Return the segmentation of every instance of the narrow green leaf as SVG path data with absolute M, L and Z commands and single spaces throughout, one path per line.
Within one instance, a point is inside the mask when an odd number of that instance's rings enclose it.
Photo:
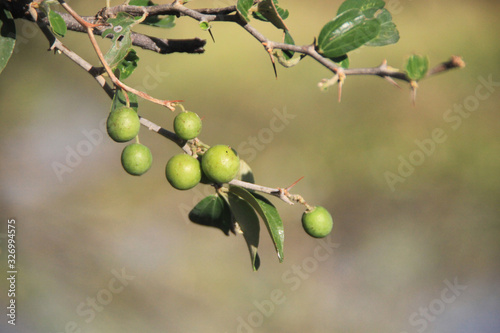
M 249 20 L 248 13 L 250 9 L 253 5 L 253 0 L 238 0 L 237 5 L 236 7 L 239 14 L 248 22 Z
M 242 232 L 250 253 L 253 270 L 257 271 L 260 265 L 260 260 L 257 252 L 259 243 L 260 226 L 258 217 L 255 211 L 249 203 L 233 193 L 229 192 L 227 195 L 228 202 L 235 219 Z
M 338 10 L 337 15 L 338 15 L 351 9 L 358 9 L 362 11 L 364 15 L 368 18 L 372 18 L 377 10 L 381 9 L 385 6 L 385 2 L 382 0 L 345 0 L 341 5 Z
M 294 41 L 291 35 L 288 30 L 285 30 L 285 32 L 284 43 L 292 45 L 295 45 Z M 292 51 L 283 51 L 283 53 L 285 60 L 289 60 L 294 56 L 294 52 Z
M 12 16 L 10 12 L 5 9 L 0 5 L 0 74 L 7 64 L 13 52 L 15 46 L 16 38 L 16 30 L 14 21 Z
M 48 14 L 48 18 L 50 26 L 53 32 L 57 35 L 61 37 L 64 37 L 67 31 L 67 27 L 65 22 L 61 15 L 56 12 L 52 10 L 50 10 Z
M 376 19 L 381 23 L 380 31 L 377 37 L 365 44 L 367 46 L 381 46 L 398 43 L 400 36 L 395 24 L 392 21 L 392 17 L 390 13 L 387 9 L 382 9 L 379 14 L 376 15 Z
M 237 186 L 230 186 L 229 192 L 239 196 L 251 205 L 260 216 L 264 222 L 271 237 L 278 255 L 279 261 L 282 262 L 284 258 L 283 252 L 284 238 L 284 230 L 283 223 L 277 210 L 271 202 L 258 194 L 252 193 L 241 187 Z
M 318 37 L 317 48 L 318 52 L 328 58 L 334 58 L 342 56 L 355 49 L 360 47 L 377 36 L 380 31 L 380 22 L 376 19 L 367 19 L 359 9 L 351 9 L 342 13 L 326 24 L 322 29 Z
M 112 103 L 111 110 L 109 111 L 113 111 L 115 109 L 125 106 L 127 106 L 126 102 L 126 98 L 124 92 L 120 89 L 116 89 L 115 95 L 114 95 Z M 128 96 L 130 101 L 130 107 L 137 111 L 138 107 L 138 100 L 136 95 L 128 92 Z
M 201 200 L 190 212 L 188 216 L 191 221 L 197 224 L 207 226 L 218 228 L 224 232 L 224 234 L 229 235 L 231 223 L 229 207 L 225 203 L 223 199 L 216 195 L 210 195 Z
M 408 77 L 412 80 L 417 81 L 423 78 L 426 74 L 428 70 L 429 61 L 427 56 L 422 56 L 414 54 L 409 57 L 407 61 L 405 66 Z

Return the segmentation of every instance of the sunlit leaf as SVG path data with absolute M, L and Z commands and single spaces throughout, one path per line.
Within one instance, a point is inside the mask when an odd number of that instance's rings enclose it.
M 62 18 L 60 14 L 54 11 L 50 10 L 48 14 L 48 18 L 51 29 L 55 34 L 61 37 L 64 37 L 67 31 L 67 27 L 65 22 L 63 18 Z
M 380 31 L 377 37 L 370 41 L 365 44 L 367 46 L 381 46 L 398 43 L 399 39 L 399 33 L 395 25 L 392 21 L 392 17 L 390 13 L 387 9 L 382 9 L 379 14 L 376 15 L 376 19 L 380 21 L 381 24 Z
M 129 30 L 121 40 L 116 39 L 113 43 L 111 48 L 109 50 L 105 55 L 105 59 L 109 66 L 113 68 L 119 64 L 125 57 L 129 52 L 132 45 L 131 34 Z
M 14 21 L 10 12 L 0 6 L 0 74 L 7 64 L 13 52 L 15 46 L 16 40 L 16 30 Z
M 105 55 L 106 62 L 113 68 L 127 55 L 132 44 L 131 33 L 131 28 L 138 23 L 141 18 L 136 18 L 126 13 L 121 12 L 114 18 L 107 19 L 107 22 L 110 26 L 102 32 L 102 37 L 112 35 L 112 44 L 110 49 Z
M 426 74 L 428 70 L 429 61 L 427 56 L 413 55 L 409 56 L 405 66 L 408 77 L 412 80 L 417 81 L 423 78 Z
M 351 9 L 342 13 L 326 24 L 322 29 L 319 35 L 317 43 L 317 49 L 319 53 L 328 58 L 333 58 L 342 56 L 355 49 L 360 47 L 377 36 L 380 30 L 380 22 L 376 19 L 367 19 L 359 9 Z
M 337 15 L 338 15 L 351 9 L 359 9 L 368 18 L 372 18 L 377 10 L 381 9 L 385 6 L 385 2 L 382 0 L 345 0 L 340 6 L 338 10 Z
M 238 0 L 236 7 L 239 14 L 248 22 L 249 20 L 248 14 L 250 9 L 253 5 L 253 0 Z

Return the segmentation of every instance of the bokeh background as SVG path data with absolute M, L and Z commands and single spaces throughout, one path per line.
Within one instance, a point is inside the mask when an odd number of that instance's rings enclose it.
M 221 231 L 189 223 L 186 212 L 212 189 L 201 185 L 186 193 L 172 189 L 163 176 L 166 161 L 181 150 L 163 138 L 143 128 L 140 141 L 152 149 L 155 165 L 142 177 L 128 176 L 119 165 L 122 145 L 109 140 L 101 126 L 111 102 L 94 80 L 65 57 L 47 51 L 48 43 L 30 22 L 16 22 L 20 37 L 12 60 L 0 76 L 1 123 L 0 138 L 1 220 L 1 265 L 6 272 L 6 220 L 17 219 L 17 326 L 7 325 L 5 313 L 0 321 L 1 332 L 251 332 L 499 332 L 500 168 L 500 80 L 498 36 L 500 4 L 496 1 L 389 1 L 401 38 L 398 44 L 380 48 L 363 48 L 351 55 L 351 67 L 378 66 L 384 58 L 394 67 L 401 67 L 410 53 L 428 55 L 433 66 L 455 54 L 463 57 L 468 66 L 421 82 L 416 107 L 411 106 L 407 86 L 397 89 L 377 77 L 348 77 L 340 104 L 335 87 L 323 94 L 316 84 L 331 74 L 310 58 L 291 69 L 278 68 L 279 79 L 275 80 L 267 53 L 252 37 L 231 23 L 213 23 L 216 44 L 192 19 L 180 18 L 174 30 L 156 30 L 139 27 L 140 31 L 168 38 L 189 38 L 197 36 L 208 40 L 205 55 L 159 55 L 139 50 L 140 67 L 128 82 L 159 98 L 185 100 L 185 107 L 200 114 L 205 122 L 201 139 L 210 144 L 225 143 L 238 148 L 250 163 L 259 184 L 284 187 L 305 176 L 292 190 L 303 195 L 309 203 L 327 207 L 336 220 L 333 232 L 323 243 L 304 234 L 300 222 L 302 208 L 274 200 L 285 222 L 285 262 L 279 263 L 268 235 L 263 229 L 260 248 L 261 269 L 253 273 L 243 236 L 225 237 Z M 297 44 L 310 44 L 325 22 L 333 17 L 341 1 L 282 1 L 281 5 L 291 11 L 287 23 Z M 96 65 L 96 58 L 84 34 L 70 33 L 63 40 L 66 45 Z M 173 113 L 142 100 L 139 113 L 170 129 Z M 391 187 L 386 180 L 387 172 L 397 174 L 401 161 L 424 156 L 424 160 Z M 427 142 L 437 128 L 446 135 L 429 154 L 418 153 L 417 140 Z M 83 15 L 93 15 L 105 1 L 71 1 L 71 5 Z M 73 160 L 68 172 L 56 176 L 53 163 L 64 164 L 71 149 L 89 152 Z M 193 8 L 232 5 L 233 1 L 194 1 L 188 4 Z M 279 40 L 282 33 L 263 23 L 253 22 L 270 39 Z M 280 131 L 268 131 L 275 116 L 290 115 Z M 7 282 L 0 279 L 0 304 L 6 313 Z M 249 149 L 252 136 L 258 138 L 258 149 Z M 496 83 L 484 87 L 482 79 Z M 452 110 L 463 107 L 461 114 Z

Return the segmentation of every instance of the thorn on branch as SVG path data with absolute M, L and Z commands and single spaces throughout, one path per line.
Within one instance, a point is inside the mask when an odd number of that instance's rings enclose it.
M 272 44 L 271 42 L 265 42 L 261 43 L 263 44 L 270 57 L 272 64 L 276 80 L 278 78 L 277 75 L 277 70 L 273 53 L 273 49 Z

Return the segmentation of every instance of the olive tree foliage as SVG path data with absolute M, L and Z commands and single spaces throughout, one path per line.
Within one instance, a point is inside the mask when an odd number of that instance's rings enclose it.
M 157 27 L 159 36 L 165 36 L 161 29 L 175 29 L 177 19 L 191 19 L 212 36 L 211 27 L 221 21 L 233 23 L 232 29 L 242 28 L 257 40 L 268 54 L 276 75 L 277 64 L 287 68 L 300 64 L 305 57 L 312 58 L 333 76 L 317 83 L 321 91 L 337 84 L 339 103 L 346 77 L 352 75 L 375 75 L 394 85 L 407 84 L 414 103 L 419 82 L 441 72 L 464 66 L 462 59 L 456 55 L 430 69 L 427 57 L 414 54 L 408 57 L 404 69 L 395 69 L 384 61 L 378 66 L 370 68 L 350 68 L 349 53 L 363 46 L 376 47 L 398 43 L 399 33 L 383 0 L 346 0 L 311 40 L 312 44 L 296 45 L 293 38 L 293 28 L 285 24 L 289 13 L 278 0 L 237 0 L 233 6 L 213 8 L 190 8 L 188 1 L 174 1 L 168 4 L 157 5 L 148 0 L 130 0 L 121 5 L 112 7 L 109 0 L 103 3 L 103 8 L 93 16 L 82 16 L 63 0 L 0 0 L 0 73 L 7 64 L 16 44 L 15 18 L 35 23 L 51 45 L 49 49 L 65 55 L 93 77 L 112 101 L 107 126 L 109 137 L 118 142 L 136 141 L 123 148 L 122 166 L 130 175 L 139 176 L 148 171 L 153 159 L 149 148 L 139 143 L 140 128 L 155 132 L 177 145 L 180 149 L 179 154 L 172 157 L 166 165 L 166 179 L 177 190 L 188 190 L 200 183 L 214 187 L 214 193 L 200 201 L 189 213 L 189 219 L 197 224 L 218 228 L 226 234 L 242 234 L 248 246 L 253 270 L 258 270 L 260 263 L 258 252 L 261 219 L 273 241 L 279 261 L 283 261 L 284 226 L 277 209 L 264 195 L 275 196 L 287 204 L 304 204 L 302 223 L 305 231 L 312 237 L 324 237 L 332 231 L 333 219 L 329 212 L 322 207 L 309 204 L 301 195 L 291 193 L 291 189 L 297 182 L 289 186 L 276 188 L 255 184 L 250 166 L 238 157 L 237 152 L 229 146 L 219 145 L 211 147 L 198 138 L 203 124 L 196 113 L 184 110 L 181 100 L 167 99 L 163 96 L 152 96 L 126 84 L 127 78 L 140 70 L 138 49 L 164 54 L 179 53 L 204 53 L 205 40 L 199 38 L 185 39 L 167 39 L 134 32 L 134 27 L 140 24 Z M 155 103 L 175 112 L 174 128 L 165 128 L 142 117 L 138 104 L 143 101 Z M 70 31 L 85 33 L 100 62 L 93 65 L 64 45 L 63 39 L 72 37 Z M 281 40 L 270 40 L 251 25 L 256 20 L 267 22 L 283 32 Z M 109 39 L 108 49 L 103 51 L 97 42 L 97 38 Z

